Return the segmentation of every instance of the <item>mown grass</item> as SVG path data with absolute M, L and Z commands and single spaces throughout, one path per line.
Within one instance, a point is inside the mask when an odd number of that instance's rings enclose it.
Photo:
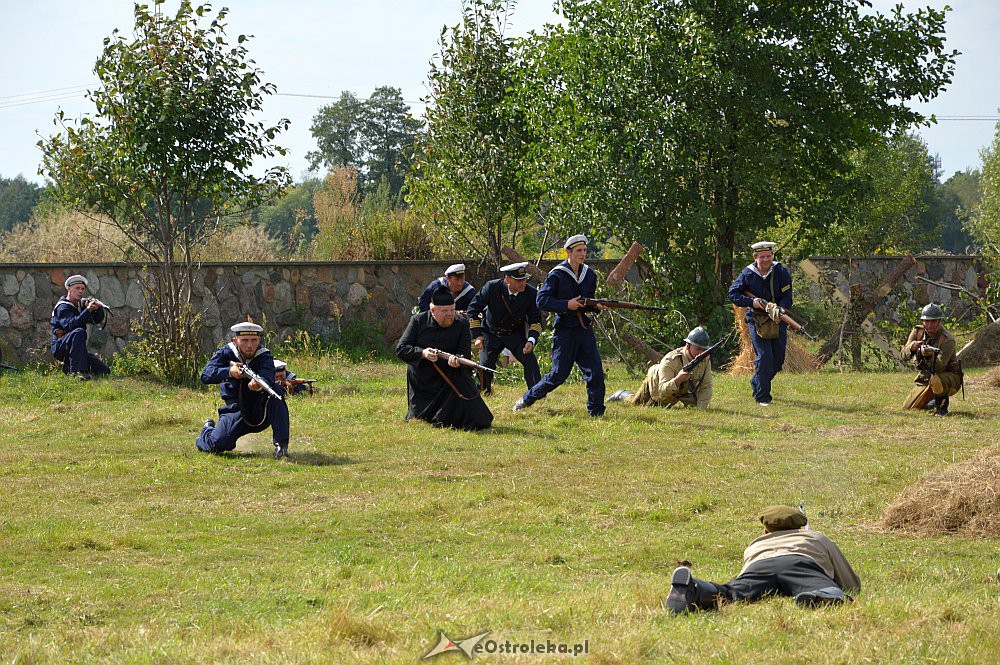
M 520 415 L 509 410 L 522 388 L 502 383 L 490 401 L 497 418 L 490 433 L 453 432 L 402 422 L 406 394 L 402 365 L 385 362 L 351 364 L 336 358 L 291 360 L 298 375 L 323 379 L 316 396 L 292 401 L 292 459 L 275 463 L 267 433 L 243 439 L 237 452 L 216 457 L 198 453 L 193 444 L 202 420 L 213 415 L 217 392 L 168 388 L 128 378 L 81 385 L 55 375 L 14 374 L 2 377 L 0 472 L 5 507 L 0 518 L 0 652 L 6 662 L 415 662 L 437 643 L 439 630 L 455 640 L 486 631 L 513 641 L 588 642 L 590 662 L 990 662 L 1000 650 L 996 571 L 1000 561 L 997 539 L 921 538 L 880 531 L 875 525 L 886 504 L 921 475 L 970 456 L 997 440 L 1000 391 L 974 387 L 946 420 L 897 410 L 912 377 L 902 374 L 780 375 L 774 408 L 760 409 L 750 399 L 746 380 L 718 375 L 712 411 L 641 409 L 612 404 L 604 420 L 585 416 L 583 384 L 568 385 Z M 723 582 L 739 570 L 743 547 L 760 532 L 753 517 L 763 504 L 802 500 L 815 527 L 835 538 L 859 572 L 864 588 L 856 602 L 846 607 L 806 612 L 781 599 L 689 617 L 669 617 L 659 606 L 677 562 L 690 561 L 698 575 Z M 608 390 L 638 384 L 613 367 Z M 506 656 L 505 661 L 534 662 L 541 656 Z M 438 662 L 465 661 L 453 653 Z

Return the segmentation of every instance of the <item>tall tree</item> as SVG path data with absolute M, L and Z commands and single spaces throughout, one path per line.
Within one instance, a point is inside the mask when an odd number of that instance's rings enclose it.
M 691 303 L 705 319 L 711 304 L 721 304 L 736 260 L 760 231 L 793 214 L 821 226 L 835 218 L 830 193 L 850 170 L 850 152 L 884 135 L 924 121 L 907 103 L 932 98 L 951 80 L 955 53 L 944 50 L 944 10 L 922 9 L 908 15 L 898 6 L 887 16 L 872 12 L 868 0 L 803 0 L 799 2 L 757 2 L 750 0 L 674 0 L 668 3 L 627 0 L 563 0 L 565 22 L 530 40 L 521 99 L 533 131 L 547 140 L 533 145 L 530 163 L 533 178 L 551 199 L 550 215 L 567 229 L 585 220 L 597 234 L 638 240 L 648 246 L 668 282 L 684 284 Z
M 363 104 L 352 92 L 344 91 L 336 102 L 322 107 L 314 118 L 310 130 L 317 143 L 317 150 L 306 154 L 311 169 L 316 170 L 321 167 L 329 169 L 345 166 L 359 167 L 363 157 L 363 150 L 360 136 L 363 122 Z
M 462 22 L 441 32 L 439 58 L 432 63 L 428 78 L 431 94 L 426 112 L 426 137 L 415 155 L 413 175 L 409 182 L 410 200 L 416 209 L 433 220 L 439 230 L 460 253 L 499 263 L 503 244 L 514 244 L 532 200 L 521 180 L 521 171 L 529 141 L 513 87 L 518 59 L 515 40 L 507 36 L 508 18 L 516 4 L 511 0 L 462 0 Z
M 311 131 L 317 142 L 317 150 L 307 154 L 312 169 L 323 167 L 331 169 L 347 166 L 357 169 L 359 189 L 367 193 L 375 191 L 383 179 L 387 182 L 391 195 L 396 196 L 401 192 L 408 167 L 408 154 L 412 149 L 421 124 L 411 116 L 409 107 L 402 98 L 401 89 L 383 85 L 375 89 L 368 99 L 360 100 L 350 92 L 344 91 L 338 101 L 321 108 L 313 120 Z
M 0 177 L 0 232 L 7 231 L 18 225 L 26 222 L 30 219 L 32 211 L 39 201 L 43 189 L 36 184 L 26 180 L 21 174 L 12 179 Z
M 207 27 L 201 24 L 211 18 L 211 8 L 182 1 L 174 17 L 160 13 L 164 0 L 155 0 L 154 9 L 136 3 L 134 37 L 130 40 L 116 30 L 104 42 L 104 50 L 93 69 L 101 85 L 87 94 L 97 111 L 75 122 L 56 116 L 65 131 L 39 143 L 44 155 L 40 172 L 53 179 L 63 200 L 80 210 L 105 215 L 132 241 L 153 271 L 153 280 L 147 284 L 149 341 L 166 378 L 177 381 L 195 377 L 200 349 L 196 313 L 191 310 L 193 249 L 233 219 L 277 193 L 290 182 L 284 168 L 272 168 L 261 177 L 249 173 L 254 160 L 284 152 L 272 143 L 277 134 L 288 126 L 287 119 L 269 127 L 255 119 L 266 95 L 275 93 L 275 86 L 261 81 L 261 72 L 249 58 L 244 34 L 230 45 L 225 32 L 228 10 L 219 10 Z

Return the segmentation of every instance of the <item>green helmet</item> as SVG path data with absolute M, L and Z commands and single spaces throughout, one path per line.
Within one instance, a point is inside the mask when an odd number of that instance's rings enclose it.
M 923 307 L 921 314 L 921 320 L 940 320 L 944 318 L 944 313 L 941 307 L 936 304 L 932 303 Z
M 686 342 L 702 348 L 707 348 L 711 346 L 710 338 L 706 330 L 700 326 L 691 330 L 684 341 Z

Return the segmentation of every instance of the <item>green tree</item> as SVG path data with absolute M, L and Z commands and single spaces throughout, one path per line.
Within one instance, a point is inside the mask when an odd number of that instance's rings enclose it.
M 163 0 L 156 0 L 152 13 L 147 5 L 134 6 L 134 38 L 130 40 L 115 30 L 105 43 L 94 69 L 101 85 L 87 94 L 96 107 L 95 114 L 73 122 L 58 114 L 64 132 L 38 143 L 44 154 L 40 172 L 53 179 L 63 200 L 78 209 L 107 216 L 135 245 L 154 276 L 147 284 L 146 337 L 163 376 L 177 382 L 195 377 L 200 348 L 196 314 L 191 308 L 193 249 L 214 233 L 283 189 L 290 180 L 284 168 L 271 168 L 261 177 L 249 174 L 253 160 L 284 152 L 271 142 L 288 124 L 287 119 L 269 127 L 255 119 L 265 97 L 275 91 L 248 57 L 244 34 L 229 45 L 225 30 L 228 10 L 219 10 L 206 28 L 201 25 L 211 17 L 211 8 L 182 1 L 174 17 L 160 13 Z
M 993 258 L 994 263 L 1000 263 L 1000 212 L 1000 123 L 998 123 L 992 144 L 981 151 L 982 166 L 981 179 L 981 197 L 976 208 L 976 214 L 969 219 L 969 230 L 975 238 L 982 254 Z
M 515 92 L 515 71 L 518 65 L 516 41 L 506 35 L 507 19 L 516 3 L 502 0 L 463 0 L 461 23 L 441 31 L 439 60 L 430 63 L 426 137 L 415 153 L 412 177 L 409 181 L 410 203 L 422 214 L 431 219 L 444 237 L 462 254 L 499 263 L 503 244 L 514 246 L 533 199 L 520 177 L 529 141 Z
M 402 189 L 408 168 L 407 154 L 412 150 L 421 124 L 410 115 L 410 107 L 403 101 L 400 88 L 383 86 L 375 89 L 367 100 L 360 100 L 352 93 L 344 91 L 338 101 L 321 108 L 313 120 L 311 131 L 317 142 L 317 150 L 307 154 L 312 169 L 349 166 L 358 170 L 360 190 L 364 193 L 374 192 L 385 179 L 392 197 L 398 196 Z
M 795 237 L 793 248 L 798 254 L 849 255 L 916 253 L 935 246 L 938 239 L 938 222 L 936 217 L 927 213 L 938 184 L 935 173 L 934 160 L 927 152 L 926 144 L 918 137 L 909 133 L 899 133 L 876 141 L 852 152 L 848 159 L 850 167 L 844 176 L 837 191 L 831 193 L 831 211 L 828 223 L 822 228 L 798 218 L 776 230 L 777 237 Z
M 520 97 L 533 133 L 546 139 L 533 144 L 529 161 L 531 179 L 550 200 L 552 221 L 568 231 L 586 223 L 596 235 L 643 242 L 673 290 L 685 293 L 676 304 L 694 308 L 705 322 L 723 301 L 737 259 L 744 260 L 748 243 L 777 222 L 794 217 L 822 227 L 837 219 L 836 196 L 852 167 L 850 157 L 855 150 L 924 119 L 907 102 L 932 98 L 951 80 L 955 53 L 944 50 L 944 10 L 922 9 L 907 15 L 899 6 L 888 16 L 872 12 L 866 0 L 811 0 L 761 3 L 748 0 L 676 0 L 667 4 L 626 0 L 563 0 L 564 22 L 529 40 Z
M 410 115 L 410 107 L 404 102 L 399 88 L 383 86 L 376 89 L 366 103 L 366 110 L 363 126 L 362 141 L 365 151 L 364 190 L 374 192 L 384 180 L 387 185 L 390 198 L 398 197 L 403 188 L 405 177 L 409 170 L 408 153 L 412 152 L 421 124 Z
M 340 98 L 332 104 L 323 106 L 314 118 L 310 130 L 317 143 L 317 150 L 309 152 L 306 156 L 313 171 L 321 168 L 332 169 L 344 166 L 359 167 L 363 158 L 363 151 L 361 141 L 361 132 L 363 120 L 363 103 L 351 92 L 343 91 Z
M 258 213 L 259 220 L 270 237 L 279 241 L 289 255 L 306 246 L 318 230 L 313 202 L 315 193 L 321 189 L 324 184 L 319 179 L 309 178 L 298 184 L 287 189 L 282 197 L 269 206 L 262 208 Z
M 0 232 L 8 231 L 18 225 L 26 222 L 30 219 L 32 211 L 39 201 L 43 190 L 40 186 L 26 180 L 21 174 L 12 179 L 0 178 Z

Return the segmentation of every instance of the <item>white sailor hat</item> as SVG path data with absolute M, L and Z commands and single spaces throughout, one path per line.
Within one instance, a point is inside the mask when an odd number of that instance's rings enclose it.
M 287 364 L 285 361 L 274 359 L 273 362 L 275 371 L 279 371 L 283 370 L 287 368 Z
M 763 250 L 773 250 L 777 245 L 777 243 L 766 241 L 761 241 L 751 245 L 752 252 L 757 252 Z
M 580 244 L 589 244 L 589 242 L 585 235 L 580 234 L 569 237 L 564 244 L 564 249 L 569 250 Z
M 252 335 L 259 336 L 263 333 L 263 329 L 261 326 L 248 321 L 239 323 L 232 326 L 231 331 L 235 336 L 248 336 Z
M 465 263 L 460 263 L 451 265 L 445 270 L 444 275 L 447 276 L 451 276 L 464 275 L 466 268 Z
M 71 286 L 80 283 L 87 287 L 89 284 L 88 280 L 84 276 L 77 274 L 78 275 L 73 275 L 66 279 L 64 286 L 67 290 Z
M 528 278 L 527 267 L 529 263 L 525 261 L 511 264 L 501 267 L 500 271 L 511 278 L 519 280 L 523 280 Z

